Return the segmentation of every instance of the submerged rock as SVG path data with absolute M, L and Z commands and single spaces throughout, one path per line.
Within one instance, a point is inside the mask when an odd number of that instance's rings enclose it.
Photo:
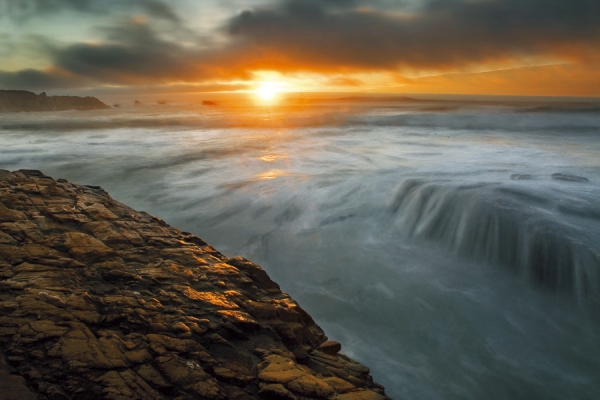
M 530 174 L 514 174 L 510 176 L 511 181 L 512 180 L 532 180 L 533 178 L 534 177 Z
M 586 178 L 573 175 L 564 174 L 560 173 L 555 173 L 551 175 L 552 179 L 565 181 L 574 182 L 589 182 L 589 179 Z
M 340 343 L 328 341 L 323 331 L 299 305 L 279 288 L 260 267 L 241 257 L 228 258 L 197 237 L 171 227 L 161 220 L 118 203 L 99 187 L 70 184 L 64 180 L 56 181 L 38 171 L 24 170 L 12 172 L 0 170 L 0 351 L 12 370 L 14 379 L 4 380 L 26 397 L 43 399 L 254 399 L 386 399 L 383 387 L 373 382 L 368 369 L 339 353 Z

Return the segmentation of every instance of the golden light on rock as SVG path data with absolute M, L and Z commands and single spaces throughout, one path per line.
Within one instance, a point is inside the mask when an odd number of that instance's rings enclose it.
M 183 295 L 187 297 L 192 300 L 201 301 L 216 306 L 220 308 L 229 309 L 235 309 L 239 308 L 236 304 L 228 300 L 227 297 L 222 294 L 213 292 L 198 292 L 188 286 L 181 291 Z

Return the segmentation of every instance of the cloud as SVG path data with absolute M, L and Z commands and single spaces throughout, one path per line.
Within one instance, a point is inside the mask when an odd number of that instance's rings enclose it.
M 97 44 L 79 43 L 56 49 L 48 49 L 56 66 L 72 73 L 95 81 L 116 84 L 129 84 L 153 82 L 192 81 L 207 78 L 209 74 L 202 72 L 202 51 L 195 48 L 188 48 L 173 42 L 162 39 L 147 23 L 137 20 L 127 22 L 103 29 L 107 37 L 106 41 Z
M 167 20 L 178 23 L 182 21 L 173 8 L 163 1 L 159 0 L 129 0 L 125 1 L 119 0 L 0 0 L 0 10 L 4 11 L 9 17 L 18 20 L 22 20 L 34 17 L 67 11 L 74 11 L 89 14 L 110 14 L 122 11 L 130 12 L 133 10 L 138 10 L 153 17 Z
M 531 96 L 597 96 L 600 92 L 600 69 L 583 65 L 567 64 L 532 66 L 474 73 L 455 73 L 432 76 L 415 79 L 406 86 L 406 90 L 411 93 L 436 93 L 472 94 L 520 95 Z
M 26 69 L 14 72 L 8 72 L 0 71 L 0 89 L 31 90 L 37 91 L 41 90 L 62 89 L 85 87 L 92 82 L 79 76 L 53 68 L 45 70 Z
M 243 49 L 236 50 L 234 44 L 225 50 L 208 45 L 192 35 L 186 35 L 186 27 L 179 30 L 170 29 L 167 36 L 144 18 L 134 18 L 97 29 L 105 39 L 95 42 L 77 42 L 73 44 L 64 45 L 42 36 L 36 35 L 34 45 L 38 53 L 46 55 L 50 61 L 51 67 L 43 70 L 30 68 L 14 72 L 0 71 L 0 88 L 27 88 L 34 90 L 63 87 L 67 88 L 111 85 L 136 86 L 159 85 L 178 83 L 206 83 L 204 89 L 209 90 L 215 81 L 239 80 L 249 79 L 251 74 L 240 66 L 245 57 L 239 57 Z M 188 41 L 180 40 L 183 35 Z
M 266 68 L 271 65 L 281 69 L 313 69 L 330 70 L 361 69 L 376 70 L 403 67 L 441 69 L 459 68 L 480 63 L 529 59 L 533 57 L 584 58 L 595 52 L 594 48 L 600 44 L 600 3 L 596 0 L 493 0 L 429 0 L 420 8 L 412 11 L 368 8 L 370 2 L 353 0 L 284 0 L 272 6 L 265 6 L 244 12 L 230 20 L 227 27 L 229 32 L 254 50 L 253 65 Z
M 347 76 L 336 76 L 329 79 L 328 78 L 327 84 L 333 86 L 356 86 L 356 87 L 360 86 L 364 84 L 364 82 L 356 78 L 354 78 Z
M 305 72 L 330 74 L 328 85 L 359 86 L 368 80 L 356 77 L 372 72 L 426 71 L 443 72 L 472 72 L 500 66 L 528 65 L 534 60 L 563 60 L 591 65 L 598 62 L 597 49 L 600 44 L 600 2 L 596 0 L 414 0 L 268 0 L 262 5 L 224 20 L 223 27 L 208 38 L 190 30 L 190 21 L 180 22 L 177 2 L 167 3 L 161 0 L 104 0 L 0 0 L 11 15 L 25 17 L 35 15 L 41 16 L 68 10 L 91 14 L 105 14 L 104 27 L 96 30 L 102 37 L 94 43 L 80 42 L 65 44 L 39 38 L 38 45 L 49 58 L 52 68 L 43 70 L 28 69 L 16 72 L 0 72 L 0 86 L 35 88 L 41 90 L 62 86 L 67 88 L 112 85 L 135 85 L 140 87 L 176 83 L 212 83 L 218 81 L 251 79 L 253 71 L 270 70 L 286 73 Z M 140 11 L 156 18 L 122 18 Z

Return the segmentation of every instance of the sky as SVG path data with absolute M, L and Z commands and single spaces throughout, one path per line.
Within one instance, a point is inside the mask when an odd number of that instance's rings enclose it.
M 268 81 L 284 91 L 305 92 L 409 93 L 556 96 L 600 96 L 600 0 L 146 0 L 0 0 L 0 89 L 22 89 L 55 93 L 90 91 L 118 93 L 174 93 L 250 91 Z

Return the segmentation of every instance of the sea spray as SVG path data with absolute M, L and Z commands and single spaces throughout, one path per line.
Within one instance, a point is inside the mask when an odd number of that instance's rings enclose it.
M 599 279 L 600 269 L 600 242 L 593 232 L 580 228 L 571 218 L 559 215 L 557 201 L 546 193 L 536 193 L 530 189 L 498 184 L 451 185 L 446 182 L 429 182 L 418 180 L 407 180 L 401 185 L 389 211 L 396 216 L 399 229 L 412 238 L 438 242 L 449 250 L 459 255 L 471 257 L 476 260 L 499 264 L 515 269 L 519 275 L 553 290 L 572 292 L 579 300 L 588 296 L 598 297 L 600 293 Z M 575 218 L 590 217 L 592 212 L 587 216 L 581 211 Z

